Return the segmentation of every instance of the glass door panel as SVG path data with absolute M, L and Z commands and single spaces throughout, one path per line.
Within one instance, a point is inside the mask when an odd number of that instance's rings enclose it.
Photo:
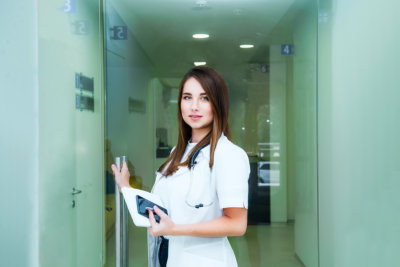
M 250 162 L 248 226 L 247 233 L 241 237 L 231 237 L 230 241 L 240 266 L 318 266 L 316 146 L 316 1 L 246 1 L 135 1 L 131 2 L 109 1 L 105 3 L 105 17 L 107 92 L 107 141 L 109 153 L 107 167 L 111 164 L 114 156 L 127 155 L 132 176 L 131 183 L 134 187 L 150 190 L 155 179 L 154 172 L 165 160 L 177 139 L 177 97 L 180 78 L 197 62 L 203 62 L 217 69 L 227 81 L 230 91 L 230 122 L 233 141 L 247 152 Z M 130 222 L 129 266 L 146 266 L 147 260 L 146 229 L 134 227 Z M 113 266 L 113 214 L 108 213 L 106 226 L 109 238 L 107 245 L 107 266 Z M 112 209 L 113 190 L 112 178 L 109 174 L 110 188 L 107 200 Z M 192 38 L 195 33 L 209 34 L 209 38 L 199 39 Z

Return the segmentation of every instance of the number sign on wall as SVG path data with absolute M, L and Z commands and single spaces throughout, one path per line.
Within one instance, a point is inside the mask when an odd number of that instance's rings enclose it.
M 88 20 L 77 20 L 72 23 L 74 27 L 73 28 L 73 33 L 77 35 L 88 35 L 90 32 L 90 24 Z
M 281 47 L 281 55 L 292 55 L 293 53 L 293 45 L 289 44 L 282 44 Z
M 75 13 L 76 11 L 76 0 L 65 0 L 64 3 L 63 7 L 62 8 L 63 12 L 68 13 Z
M 127 40 L 128 34 L 127 30 L 127 26 L 114 26 L 110 29 L 111 31 L 111 35 L 110 39 L 113 40 Z

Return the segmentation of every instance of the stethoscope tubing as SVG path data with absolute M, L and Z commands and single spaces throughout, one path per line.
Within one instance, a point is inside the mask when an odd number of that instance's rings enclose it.
M 195 160 L 199 154 L 201 150 L 207 146 L 208 144 L 200 147 L 196 150 L 191 158 L 190 163 L 190 167 L 189 165 L 190 171 L 190 177 L 189 188 L 186 195 L 185 199 L 185 203 L 190 207 L 196 208 L 197 209 L 210 206 L 215 202 L 213 201 L 212 201 L 206 204 L 203 203 L 199 203 L 195 205 L 190 204 L 187 199 L 190 192 L 191 192 L 193 180 L 193 175 L 194 169 L 196 162 Z

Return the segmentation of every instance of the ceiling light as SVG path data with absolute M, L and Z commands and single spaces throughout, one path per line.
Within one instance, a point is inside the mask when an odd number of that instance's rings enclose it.
M 206 65 L 206 62 L 194 62 L 194 64 L 195 66 Z
M 196 3 L 197 6 L 200 7 L 206 7 L 208 3 L 208 1 L 206 0 L 197 0 Z
M 253 48 L 254 46 L 255 45 L 247 44 L 243 44 L 239 46 L 241 47 L 240 48 L 248 49 L 249 48 Z
M 196 39 L 204 39 L 209 38 L 209 34 L 193 34 L 193 36 L 192 37 Z

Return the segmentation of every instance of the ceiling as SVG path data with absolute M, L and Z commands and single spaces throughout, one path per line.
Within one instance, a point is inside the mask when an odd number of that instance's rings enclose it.
M 114 8 L 127 25 L 135 38 L 154 66 L 158 76 L 167 83 L 180 77 L 192 66 L 194 61 L 206 61 L 208 65 L 224 71 L 224 76 L 229 75 L 231 80 L 245 78 L 246 69 L 255 64 L 265 64 L 269 61 L 269 45 L 291 42 L 291 31 L 296 3 L 306 1 L 283 0 L 148 0 L 116 0 L 111 2 Z M 192 39 L 194 33 L 208 33 L 211 37 L 205 40 Z M 255 44 L 253 49 L 240 49 L 239 44 L 248 43 Z

